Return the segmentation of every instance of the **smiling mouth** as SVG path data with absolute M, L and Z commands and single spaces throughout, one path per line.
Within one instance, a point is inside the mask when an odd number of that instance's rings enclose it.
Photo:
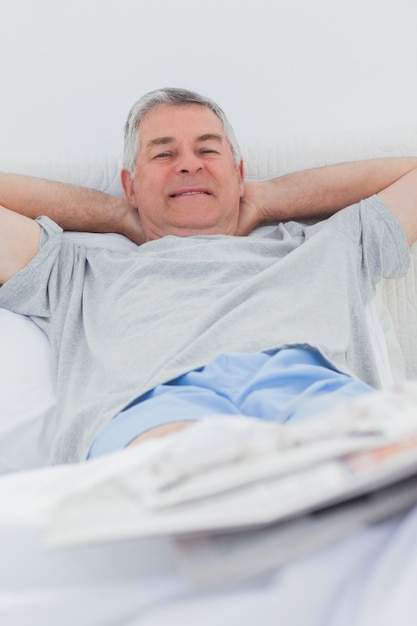
M 174 198 L 187 196 L 204 195 L 211 195 L 208 191 L 200 190 L 189 190 L 191 191 L 187 191 L 175 193 L 170 195 L 170 197 Z

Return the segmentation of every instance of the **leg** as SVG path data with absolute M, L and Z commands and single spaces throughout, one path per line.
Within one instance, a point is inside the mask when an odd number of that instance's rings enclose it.
M 330 363 L 316 350 L 297 348 L 291 348 L 278 351 L 271 355 L 266 354 L 260 367 L 248 380 L 247 384 L 238 391 L 235 402 L 243 414 L 260 417 L 265 420 L 284 422 L 307 418 L 311 415 L 329 410 L 338 404 L 375 390 L 361 381 L 334 369 Z
M 109 453 L 135 443 L 139 443 L 149 438 L 165 435 L 185 427 L 211 414 L 239 414 L 238 410 L 222 391 L 219 383 L 220 393 L 216 389 L 216 382 L 221 376 L 221 369 L 215 365 L 210 364 L 205 367 L 191 372 L 158 387 L 132 402 L 128 407 L 113 418 L 101 431 L 90 449 L 89 458 Z

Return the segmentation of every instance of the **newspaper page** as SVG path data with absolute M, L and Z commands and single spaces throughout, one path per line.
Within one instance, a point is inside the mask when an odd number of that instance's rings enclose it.
M 159 443 L 130 453 L 125 470 L 100 475 L 96 482 L 69 490 L 50 513 L 45 545 L 59 548 L 105 541 L 164 536 L 173 537 L 183 569 L 195 584 L 212 584 L 216 581 L 254 573 L 279 564 L 303 551 L 314 549 L 364 524 L 373 523 L 412 506 L 417 500 L 417 391 L 414 384 L 410 393 L 404 391 L 376 394 L 346 408 L 291 427 L 223 416 L 197 424 Z

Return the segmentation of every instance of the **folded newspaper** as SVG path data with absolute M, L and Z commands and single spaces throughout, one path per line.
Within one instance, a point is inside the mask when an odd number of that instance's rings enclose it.
M 216 415 L 168 437 L 147 442 L 109 458 L 106 471 L 97 473 L 96 479 L 70 489 L 50 513 L 50 522 L 45 541 L 47 547 L 66 547 L 99 542 L 163 536 L 173 538 L 181 567 L 195 585 L 209 585 L 262 572 L 310 550 L 316 549 L 366 524 L 374 523 L 411 508 L 417 501 L 417 382 L 408 381 L 392 390 L 372 393 L 320 416 L 292 424 L 272 424 L 255 419 Z

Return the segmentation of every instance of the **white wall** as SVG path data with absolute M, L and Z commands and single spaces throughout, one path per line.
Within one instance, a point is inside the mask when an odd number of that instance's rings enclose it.
M 227 112 L 240 137 L 266 137 L 273 126 L 275 133 L 290 134 L 296 132 L 417 126 L 417 2 L 413 0 L 70 0 L 0 0 L 0 151 L 35 153 L 120 150 L 123 122 L 130 104 L 145 91 L 162 86 L 183 86 L 201 91 L 217 100 Z

